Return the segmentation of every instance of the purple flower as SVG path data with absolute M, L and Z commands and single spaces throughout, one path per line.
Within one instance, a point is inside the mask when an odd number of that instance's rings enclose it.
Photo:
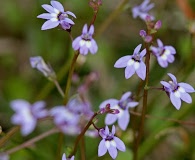
M 0 160 L 9 160 L 9 155 L 5 154 L 0 154 Z
M 169 96 L 172 104 L 174 105 L 177 110 L 179 110 L 181 106 L 181 100 L 185 101 L 187 103 L 192 103 L 192 99 L 190 95 L 187 93 L 191 93 L 195 92 L 194 88 L 190 85 L 186 83 L 180 82 L 182 83 L 178 83 L 176 78 L 173 74 L 169 73 L 168 74 L 169 76 L 172 80 L 168 82 L 164 81 L 159 82 L 163 85 L 165 91 Z
M 82 99 L 81 96 L 79 94 L 75 94 L 77 95 L 72 96 L 68 102 L 67 107 L 70 111 L 76 114 L 80 115 L 84 115 L 84 118 L 89 119 L 90 119 L 93 114 L 93 111 L 91 110 L 91 106 L 90 102 L 85 99 L 84 96 Z
M 157 58 L 158 62 L 161 67 L 166 68 L 168 65 L 168 63 L 172 63 L 173 62 L 175 58 L 174 59 L 174 54 L 176 54 L 175 48 L 171 46 L 164 46 L 161 40 L 159 39 L 157 39 L 158 47 L 151 46 L 151 48 L 150 48 L 152 52 Z
M 138 6 L 133 7 L 132 11 L 133 15 L 133 18 L 135 18 L 139 17 L 143 20 L 145 21 L 147 16 L 150 16 L 151 20 L 154 20 L 154 17 L 148 14 L 149 10 L 151 10 L 154 6 L 153 2 L 152 4 L 149 4 L 150 0 L 145 0 L 142 2 L 143 3 Z
M 78 37 L 73 41 L 72 46 L 74 50 L 79 50 L 80 54 L 87 55 L 89 50 L 92 54 L 95 54 L 97 52 L 98 48 L 98 47 L 95 40 L 92 37 L 92 36 L 94 33 L 94 27 L 92 24 L 89 29 L 89 31 L 87 25 L 88 24 L 85 24 L 82 31 L 82 35 Z
M 127 79 L 129 78 L 136 72 L 139 77 L 143 80 L 145 79 L 146 75 L 146 66 L 142 59 L 145 55 L 146 53 L 146 49 L 145 49 L 140 52 L 141 46 L 143 45 L 139 44 L 134 50 L 134 51 L 133 55 L 130 56 L 126 56 L 122 57 L 116 61 L 115 65 L 113 66 L 116 68 L 122 68 L 126 67 L 125 70 L 125 78 Z
M 41 14 L 36 18 L 40 18 L 48 20 L 43 24 L 41 29 L 44 30 L 45 30 L 57 27 L 60 24 L 63 29 L 66 30 L 71 28 L 74 23 L 69 17 L 69 15 L 75 18 L 77 17 L 72 13 L 73 12 L 67 11 L 65 12 L 63 7 L 62 4 L 57 1 L 52 0 L 50 3 L 51 3 L 51 5 L 45 4 L 41 6 L 49 13 L 45 13 Z
M 73 156 L 70 158 L 66 158 L 66 154 L 64 153 L 62 157 L 62 160 L 74 160 L 74 156 Z
M 115 126 L 112 126 L 112 132 L 110 132 L 108 126 L 106 126 L 105 129 L 103 128 L 99 130 L 99 134 L 102 138 L 98 147 L 98 155 L 99 157 L 102 156 L 108 151 L 111 157 L 114 159 L 116 158 L 118 153 L 117 149 L 124 152 L 126 149 L 125 145 L 124 144 L 118 137 L 114 136 L 115 134 Z
M 35 68 L 44 74 L 44 76 L 48 77 L 50 81 L 51 80 L 56 79 L 56 75 L 54 71 L 53 70 L 50 65 L 47 65 L 41 56 L 37 56 L 33 57 L 30 57 L 30 63 L 33 69 L 34 68 Z
M 13 124 L 20 125 L 21 127 L 21 132 L 24 136 L 29 134 L 33 131 L 36 126 L 37 122 L 38 119 L 46 117 L 48 114 L 48 112 L 44 109 L 43 108 L 45 107 L 45 103 L 43 101 L 39 101 L 31 105 L 30 103 L 24 100 L 22 100 L 18 99 L 11 102 L 11 107 L 16 113 L 12 116 L 11 120 Z
M 105 108 L 103 107 L 107 105 L 105 104 L 110 104 L 110 109 L 115 109 L 119 110 L 119 113 L 117 114 L 107 114 L 105 121 L 106 125 L 110 125 L 114 123 L 114 122 L 118 120 L 118 124 L 119 126 L 122 130 L 126 130 L 127 127 L 129 123 L 130 119 L 129 108 L 132 108 L 138 105 L 138 102 L 134 102 L 131 97 L 131 92 L 127 92 L 123 94 L 120 100 L 114 99 L 109 99 L 105 101 L 100 104 L 100 108 Z
M 79 124 L 78 126 L 80 116 L 79 115 L 72 112 L 67 108 L 64 106 L 57 106 L 52 109 L 51 109 L 50 113 L 54 118 L 54 122 L 59 129 L 61 129 L 62 132 L 68 134 L 72 135 L 73 134 L 79 134 L 80 130 Z

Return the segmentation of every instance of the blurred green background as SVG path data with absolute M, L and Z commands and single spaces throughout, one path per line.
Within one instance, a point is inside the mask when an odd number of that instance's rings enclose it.
M 29 57 L 40 55 L 49 63 L 60 77 L 60 85 L 65 88 L 67 76 L 67 71 L 72 57 L 74 53 L 72 49 L 68 33 L 58 28 L 45 31 L 41 31 L 41 26 L 46 21 L 36 18 L 39 14 L 47 12 L 40 6 L 43 4 L 49 4 L 50 0 L 2 0 L 0 3 L 1 8 L 0 13 L 0 90 L 0 125 L 5 133 L 9 131 L 13 125 L 9 122 L 13 112 L 10 108 L 9 101 L 20 98 L 25 99 L 33 103 L 37 100 L 46 100 L 48 108 L 62 104 L 62 99 L 53 85 L 42 75 L 37 71 L 32 69 L 29 62 Z M 134 48 L 139 44 L 143 43 L 138 31 L 146 28 L 145 24 L 139 19 L 132 19 L 131 7 L 143 1 L 132 0 L 128 1 L 118 13 L 114 12 L 122 0 L 103 0 L 103 4 L 99 11 L 95 25 L 95 38 L 99 49 L 97 54 L 93 55 L 89 54 L 85 57 L 79 57 L 74 74 L 80 77 L 74 82 L 71 91 L 71 95 L 75 94 L 77 87 L 84 83 L 86 76 L 92 72 L 98 73 L 98 78 L 91 86 L 88 92 L 87 97 L 91 102 L 93 109 L 96 110 L 102 101 L 111 98 L 119 99 L 123 92 L 129 91 L 136 92 L 140 81 L 136 75 L 127 80 L 124 77 L 124 69 L 116 69 L 113 67 L 116 60 L 122 56 L 133 53 Z M 165 69 L 161 68 L 157 63 L 154 57 L 151 58 L 150 86 L 160 87 L 159 81 L 163 79 L 168 80 L 167 73 L 173 73 L 177 77 L 179 82 L 183 81 L 190 84 L 195 88 L 195 26 L 195 21 L 187 16 L 184 11 L 180 8 L 176 0 L 172 1 L 166 0 L 151 0 L 155 3 L 155 7 L 151 12 L 158 19 L 162 21 L 162 27 L 155 36 L 155 38 L 160 38 L 165 45 L 170 45 L 174 46 L 177 52 L 175 62 L 171 64 Z M 162 160 L 195 160 L 195 129 L 194 125 L 184 125 L 154 118 L 149 118 L 146 123 L 144 139 L 140 145 L 140 159 L 151 160 L 155 159 Z M 179 119 L 185 121 L 195 121 L 195 101 L 191 104 L 182 103 L 181 109 L 177 112 L 164 92 L 154 90 L 150 90 L 149 95 L 148 114 L 158 117 L 171 118 Z M 58 133 L 44 139 L 32 146 L 17 152 L 11 155 L 11 160 L 19 160 L 17 159 L 32 160 L 37 159 L 50 160 L 54 160 L 57 151 L 58 139 Z M 78 18 L 74 20 L 75 24 L 72 28 L 72 36 L 76 37 L 81 34 L 82 27 L 85 23 L 89 24 L 93 16 L 93 11 L 88 5 L 88 1 L 74 0 L 60 0 L 66 10 L 72 11 Z M 13 136 L 0 151 L 3 151 L 19 144 L 39 134 L 52 127 L 51 121 L 47 122 L 41 122 L 33 133 L 26 137 L 21 137 L 20 132 Z M 112 159 L 107 155 L 103 157 L 97 158 L 97 149 L 100 139 L 95 139 L 86 137 L 86 156 L 88 160 L 96 160 L 100 159 L 107 160 Z M 132 124 L 130 123 L 128 130 L 123 133 L 119 133 L 128 148 L 126 153 L 119 153 L 117 160 L 128 160 L 132 159 Z M 66 136 L 63 142 L 63 151 L 69 151 L 68 147 L 72 147 L 75 137 Z M 194 0 L 188 1 L 188 3 L 195 15 L 195 5 Z M 115 15 L 107 27 L 103 28 L 111 15 Z M 103 121 L 103 117 L 99 119 L 101 127 Z M 140 102 L 138 111 L 140 111 L 142 106 Z M 76 156 L 79 160 L 80 151 Z M 192 94 L 193 101 L 195 99 L 195 95 Z

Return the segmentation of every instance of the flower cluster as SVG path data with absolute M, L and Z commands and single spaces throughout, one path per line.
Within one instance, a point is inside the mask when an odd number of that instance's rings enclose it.
M 102 102 L 99 107 L 99 111 L 93 112 L 90 102 L 85 99 L 85 94 L 92 81 L 97 78 L 97 75 L 91 75 L 91 79 L 77 89 L 78 93 L 70 98 L 68 100 L 68 92 L 63 92 L 57 82 L 57 77 L 50 65 L 46 64 L 41 56 L 30 57 L 30 63 L 32 67 L 37 69 L 46 77 L 55 83 L 58 90 L 65 99 L 65 105 L 58 105 L 53 107 L 49 110 L 45 109 L 45 102 L 41 101 L 38 101 L 33 104 L 21 99 L 15 100 L 10 103 L 11 107 L 15 112 L 11 119 L 12 123 L 20 126 L 22 136 L 29 135 L 36 127 L 38 120 L 48 117 L 50 117 L 53 121 L 58 130 L 65 134 L 72 135 L 78 135 L 72 153 L 68 156 L 64 153 L 61 158 L 64 160 L 74 160 L 77 146 L 83 135 L 88 135 L 92 137 L 101 137 L 101 140 L 98 146 L 98 156 L 100 157 L 104 155 L 108 152 L 112 159 L 116 159 L 119 151 L 125 152 L 126 148 L 124 142 L 116 136 L 116 129 L 114 125 L 112 127 L 111 133 L 108 126 L 113 124 L 117 121 L 119 128 L 124 131 L 126 130 L 130 121 L 130 109 L 138 106 L 139 102 L 135 102 L 133 94 L 129 91 L 123 94 L 119 100 L 114 98 L 108 99 Z M 141 51 L 142 44 L 137 45 L 134 50 L 132 55 L 127 55 L 120 58 L 115 62 L 114 67 L 117 68 L 125 68 L 125 78 L 128 79 L 135 74 L 144 81 L 145 85 L 144 92 L 143 105 L 147 105 L 144 100 L 147 99 L 147 93 L 149 81 L 150 54 L 155 56 L 160 66 L 164 68 L 168 67 L 169 63 L 174 63 L 176 51 L 174 47 L 168 45 L 164 45 L 160 39 L 157 39 L 157 47 L 153 45 L 154 39 L 154 34 L 160 29 L 162 25 L 160 20 L 154 22 L 155 17 L 148 13 L 155 5 L 148 0 L 144 0 L 141 4 L 132 8 L 133 18 L 140 17 L 146 23 L 147 31 L 141 29 L 139 35 L 143 38 L 145 48 Z M 37 16 L 39 18 L 46 19 L 46 22 L 42 26 L 41 30 L 46 30 L 54 28 L 58 26 L 67 31 L 68 31 L 72 40 L 72 47 L 76 54 L 77 53 L 72 62 L 67 83 L 66 89 L 70 89 L 70 80 L 74 70 L 74 66 L 76 61 L 75 57 L 79 55 L 87 55 L 88 53 L 95 54 L 98 50 L 98 46 L 93 37 L 95 31 L 94 24 L 98 10 L 102 3 L 102 0 L 95 1 L 91 0 L 88 5 L 94 9 L 94 18 L 89 26 L 85 24 L 82 30 L 82 34 L 73 40 L 71 32 L 71 27 L 75 24 L 72 19 L 76 18 L 75 14 L 69 11 L 65 11 L 63 6 L 59 1 L 51 0 L 50 5 L 46 4 L 41 6 L 49 13 L 44 13 Z M 181 106 L 181 101 L 188 103 L 192 103 L 192 99 L 189 93 L 195 92 L 195 90 L 191 85 L 182 82 L 178 83 L 176 77 L 172 74 L 168 72 L 168 76 L 172 79 L 169 81 L 159 81 L 162 85 L 161 89 L 169 96 L 171 102 L 178 111 Z M 96 125 L 96 117 L 103 114 L 106 114 L 105 119 L 105 127 L 98 128 Z M 6 152 L 0 155 L 0 159 L 5 160 L 10 159 Z M 89 126 L 93 126 L 92 130 L 90 130 Z M 142 114 L 142 118 L 144 118 L 145 114 Z M 143 108 L 148 108 L 144 106 Z

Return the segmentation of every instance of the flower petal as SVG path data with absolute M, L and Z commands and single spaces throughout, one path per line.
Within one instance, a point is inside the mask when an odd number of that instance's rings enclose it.
M 76 18 L 75 14 L 69 11 L 66 11 L 65 13 L 72 16 L 72 17 Z
M 139 44 L 134 50 L 133 55 L 139 53 L 139 52 L 141 48 L 142 44 Z
M 116 148 L 114 146 L 110 145 L 110 148 L 109 146 L 108 151 L 111 157 L 114 159 L 116 158 L 118 153 Z
M 169 77 L 173 80 L 173 82 L 177 84 L 177 80 L 175 76 L 173 74 L 169 73 L 168 72 Z
M 116 144 L 118 150 L 123 151 L 123 153 L 126 149 L 125 144 L 124 145 L 123 141 L 121 141 L 118 137 L 114 137 L 114 140 Z
M 98 155 L 99 157 L 104 155 L 107 151 L 106 145 L 105 144 L 105 140 L 101 140 L 100 144 L 99 142 L 98 151 Z
M 91 35 L 95 34 L 94 33 L 94 25 L 91 25 L 88 33 Z
M 49 20 L 45 22 L 42 26 L 41 30 L 45 30 L 57 27 L 59 24 L 59 22 L 57 21 L 54 22 L 50 20 Z
M 160 39 L 157 39 L 157 42 L 159 47 L 163 47 L 163 43 L 162 42 Z
M 177 110 L 179 110 L 181 106 L 181 99 L 176 97 L 174 94 L 174 93 L 171 92 L 170 95 L 170 99 L 173 105 L 174 105 Z
M 127 130 L 126 129 L 128 125 L 130 120 L 130 116 L 128 110 L 126 110 L 124 111 L 122 116 L 118 118 L 118 123 L 119 127 L 123 130 Z
M 52 6 L 62 12 L 64 12 L 64 8 L 60 2 L 53 0 L 50 2 Z
M 116 105 L 118 104 L 118 100 L 116 99 L 109 99 L 104 101 L 100 104 L 99 108 L 103 108 L 108 104 L 110 104 L 110 108 L 112 108 Z
M 117 68 L 122 68 L 126 67 L 128 62 L 131 58 L 133 56 L 125 56 L 120 58 L 115 62 L 114 67 Z
M 47 19 L 51 19 L 52 18 L 51 14 L 47 13 L 45 13 L 38 15 L 37 18 Z
M 140 62 L 140 66 L 139 67 L 136 71 L 137 75 L 143 80 L 145 80 L 146 74 L 146 65 L 142 62 Z
M 125 69 L 125 78 L 127 79 L 131 77 L 135 72 L 135 70 L 133 66 L 127 66 Z
M 51 5 L 45 4 L 41 6 L 48 12 L 51 13 L 55 12 L 54 11 L 54 9 Z
M 105 123 L 106 125 L 110 125 L 114 123 L 117 119 L 117 115 L 113 114 L 107 114 L 105 119 Z
M 192 99 L 190 95 L 187 93 L 180 93 L 181 97 L 180 98 L 187 103 L 192 103 Z
M 16 100 L 11 101 L 11 104 L 10 102 L 11 107 L 14 111 L 18 112 L 25 109 L 30 109 L 31 108 L 31 104 L 28 102 L 24 100 L 20 99 Z
M 186 83 L 180 82 L 182 83 L 178 83 L 178 85 L 185 89 L 185 91 L 191 93 L 195 92 L 194 88 L 190 85 Z

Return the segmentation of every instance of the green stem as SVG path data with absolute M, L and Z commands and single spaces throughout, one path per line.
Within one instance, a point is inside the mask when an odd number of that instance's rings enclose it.
M 19 131 L 20 127 L 18 126 L 14 127 L 13 127 L 5 136 L 0 139 L 0 149 L 10 138 L 11 137 L 18 131 Z
M 68 100 L 68 96 L 71 84 L 71 81 L 75 66 L 76 62 L 77 59 L 79 55 L 79 51 L 77 51 L 74 55 L 74 57 L 73 57 L 69 72 L 67 81 L 65 90 L 64 99 L 64 104 L 66 105 Z
M 62 97 L 64 97 L 64 93 L 57 80 L 55 80 L 53 81 L 58 91 Z
M 141 119 L 140 126 L 137 138 L 136 137 L 136 141 L 134 149 L 134 160 L 137 160 L 138 156 L 138 152 L 139 144 L 143 135 L 144 130 L 145 118 L 146 113 L 147 109 L 148 92 L 148 87 L 147 87 L 149 83 L 149 75 L 150 59 L 150 53 L 148 44 L 146 44 L 146 50 L 147 52 L 145 61 L 146 65 L 146 75 L 145 84 L 143 96 L 143 105 Z
M 84 135 L 85 133 L 93 122 L 93 119 L 99 114 L 97 112 L 95 113 L 94 114 L 89 121 L 85 127 L 82 131 L 77 137 L 74 144 L 74 148 L 72 152 L 69 156 L 70 159 L 73 155 L 75 155 L 76 152 L 78 147 L 79 142 Z

